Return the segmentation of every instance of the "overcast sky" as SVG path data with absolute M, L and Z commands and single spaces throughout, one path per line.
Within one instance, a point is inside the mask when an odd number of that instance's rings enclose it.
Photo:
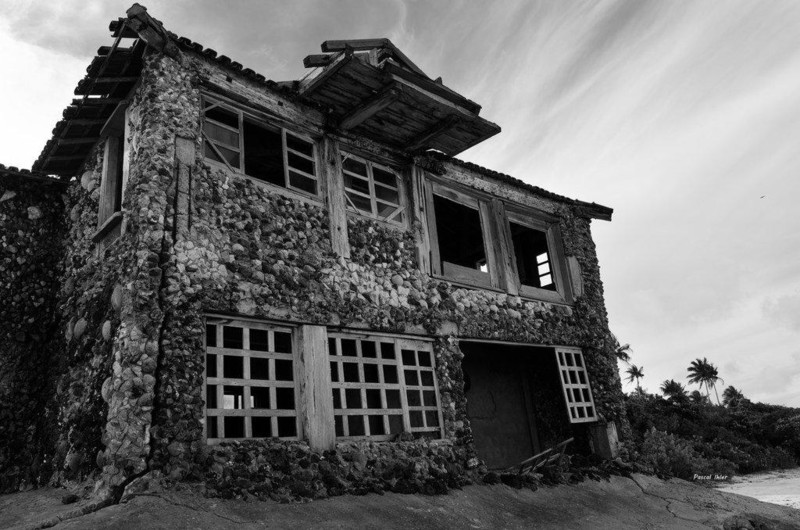
M 327 39 L 388 37 L 426 72 L 483 106 L 481 115 L 501 126 L 504 132 L 459 156 L 557 193 L 614 207 L 614 221 L 593 223 L 612 330 L 634 349 L 633 362 L 644 367 L 644 387 L 652 392 L 668 377 L 686 383 L 686 367 L 698 356 L 717 364 L 721 377 L 755 400 L 800 407 L 800 22 L 800 1 L 663 1 L 425 2 L 419 1 L 241 2 L 152 0 L 143 4 L 170 30 L 218 51 L 276 81 L 301 78 L 303 58 Z M 132 2 L 75 0 L 31 2 L 3 1 L 0 7 L 0 163 L 29 168 L 39 154 L 97 48 L 111 43 L 107 23 L 123 15 Z

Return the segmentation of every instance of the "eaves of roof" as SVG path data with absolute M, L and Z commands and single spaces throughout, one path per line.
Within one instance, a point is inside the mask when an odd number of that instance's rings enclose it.
M 25 169 L 19 169 L 13 166 L 6 166 L 0 163 L 0 179 L 7 179 L 12 180 L 17 179 L 28 182 L 35 182 L 46 185 L 55 185 L 63 187 L 67 186 L 68 182 L 45 174 Z
M 529 191 L 539 196 L 572 205 L 577 207 L 590 217 L 610 221 L 613 213 L 613 209 L 609 207 L 592 202 L 591 203 L 571 198 L 557 194 L 527 183 L 513 176 L 503 173 L 466 161 L 431 151 L 425 155 L 442 162 L 448 162 L 486 176 L 493 178 L 511 186 L 524 190 Z

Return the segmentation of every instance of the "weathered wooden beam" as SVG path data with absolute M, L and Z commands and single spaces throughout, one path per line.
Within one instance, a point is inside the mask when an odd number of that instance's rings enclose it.
M 329 65 L 334 59 L 335 55 L 331 54 L 310 54 L 303 59 L 303 63 L 305 68 L 319 67 L 323 67 Z
M 74 145 L 87 144 L 94 144 L 100 137 L 80 137 L 78 138 L 61 138 L 57 139 L 57 144 L 60 146 Z
M 309 79 L 304 79 L 300 84 L 299 92 L 301 95 L 305 95 L 309 94 L 326 82 L 353 59 L 352 50 L 347 50 L 339 55 L 316 77 Z
M 80 107 L 81 106 L 106 106 L 114 104 L 115 105 L 125 100 L 122 98 L 87 98 L 83 99 L 72 99 L 72 105 Z
M 80 160 L 84 160 L 88 153 L 87 154 L 77 155 L 50 156 L 46 158 L 45 163 L 59 162 L 64 162 Z
M 128 100 L 122 100 L 117 106 L 104 124 L 103 128 L 101 129 L 100 136 L 105 138 L 111 136 L 121 136 L 124 134 L 125 120 L 125 114 L 128 104 Z
M 299 353 L 299 358 L 295 365 L 295 373 L 299 382 L 299 403 L 298 410 L 302 410 L 301 420 L 303 427 L 303 433 L 311 449 L 317 451 L 329 450 L 335 448 L 335 429 L 330 370 L 329 354 L 327 348 L 327 329 L 323 326 L 301 325 L 298 331 L 296 349 Z
M 423 133 L 412 143 L 406 149 L 411 152 L 421 150 L 426 147 L 431 141 L 456 125 L 460 121 L 458 117 L 454 115 L 450 115 Z
M 341 156 L 337 142 L 327 135 L 323 139 L 322 146 L 323 152 L 322 179 L 327 185 L 327 197 L 329 213 L 332 250 L 338 255 L 345 258 L 350 258 L 350 251 L 347 226 L 347 218 L 344 186 L 342 174 Z
M 321 47 L 321 51 L 326 52 L 331 52 L 340 51 L 349 48 L 353 49 L 355 51 L 363 51 L 385 46 L 386 46 L 392 43 L 386 38 L 379 38 L 375 39 L 361 39 L 339 40 L 327 40 L 322 43 Z
M 361 104 L 351 111 L 340 120 L 339 124 L 339 128 L 343 130 L 348 130 L 357 126 L 398 100 L 402 93 L 402 89 L 396 85 L 385 89 L 366 101 L 362 101 Z
M 146 8 L 135 2 L 132 7 L 128 9 L 126 13 L 128 17 L 126 24 L 134 30 L 139 36 L 144 41 L 151 47 L 173 58 L 179 57 L 180 53 L 177 45 L 173 42 L 160 22 L 149 15 Z
M 481 106 L 442 84 L 442 83 L 431 80 L 426 77 L 422 78 L 415 76 L 392 61 L 387 61 L 384 65 L 384 71 L 391 75 L 396 76 L 427 91 L 435 94 L 477 115 L 480 113 Z
M 329 40 L 322 43 L 321 50 L 324 52 L 330 52 L 343 50 L 349 48 L 355 51 L 364 51 L 382 47 L 390 49 L 393 55 L 408 68 L 415 73 L 426 78 L 426 74 L 404 54 L 387 38 L 381 38 L 379 39 L 364 39 L 342 40 Z

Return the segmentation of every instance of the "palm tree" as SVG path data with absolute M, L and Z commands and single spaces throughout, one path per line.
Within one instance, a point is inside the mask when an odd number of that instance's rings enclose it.
M 664 396 L 674 401 L 681 401 L 686 398 L 686 391 L 683 385 L 673 379 L 663 381 L 660 389 Z
M 628 375 L 627 381 L 630 382 L 636 381 L 637 390 L 642 391 L 639 383 L 640 379 L 644 377 L 643 368 L 632 364 L 626 371 Z
M 710 401 L 710 389 L 714 388 L 718 404 L 719 404 L 719 397 L 716 388 L 717 381 L 725 382 L 719 377 L 717 368 L 704 357 L 702 360 L 698 359 L 692 361 L 688 369 L 689 374 L 688 378 L 690 383 L 698 384 L 701 389 L 704 385 Z
M 632 352 L 632 349 L 629 343 L 624 344 L 620 344 L 618 338 L 612 333 L 610 333 L 611 343 L 614 350 L 615 355 L 618 359 L 626 364 L 630 364 L 630 356 Z
M 690 401 L 696 404 L 704 404 L 709 399 L 705 396 L 698 390 L 694 390 L 688 396 Z
M 729 386 L 724 390 L 723 395 L 723 404 L 728 407 L 737 407 L 741 404 L 747 400 L 741 391 L 740 391 L 733 386 Z

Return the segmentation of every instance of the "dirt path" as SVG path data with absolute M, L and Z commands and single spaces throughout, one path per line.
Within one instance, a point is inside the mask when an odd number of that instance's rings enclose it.
M 614 476 L 610 481 L 588 481 L 577 485 L 542 488 L 535 492 L 501 486 L 473 486 L 442 496 L 424 496 L 395 494 L 341 497 L 301 504 L 280 504 L 269 502 L 224 501 L 204 498 L 187 489 L 137 496 L 125 504 L 108 507 L 93 513 L 59 521 L 59 514 L 77 515 L 80 505 L 61 505 L 62 490 L 41 490 L 0 497 L 0 528 L 41 528 L 44 524 L 61 529 L 271 528 L 395 528 L 401 529 L 522 528 L 597 528 L 636 529 L 751 528 L 800 529 L 800 511 L 702 487 L 680 480 L 661 481 L 651 477 L 635 475 L 633 480 Z M 745 526 L 750 520 L 755 526 Z

